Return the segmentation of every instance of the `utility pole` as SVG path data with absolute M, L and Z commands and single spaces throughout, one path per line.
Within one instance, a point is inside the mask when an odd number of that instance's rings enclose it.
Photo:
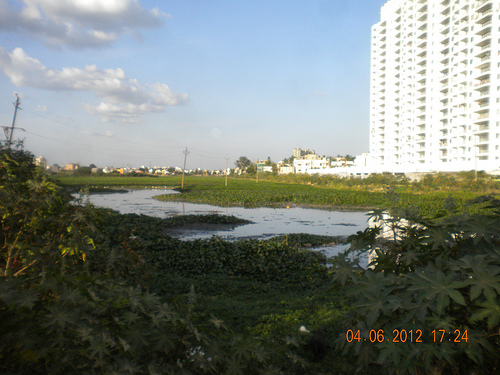
M 228 180 L 228 163 L 229 157 L 227 154 L 226 159 L 226 173 L 225 186 L 227 186 Z
M 8 138 L 7 142 L 7 146 L 9 150 L 12 142 L 12 139 L 15 126 L 16 117 L 18 109 L 19 109 L 20 101 L 18 94 L 16 92 L 16 96 L 17 98 L 15 103 L 13 103 L 15 107 L 15 110 L 13 118 L 12 126 L 10 130 L 10 133 L 8 137 L 7 136 L 9 130 L 8 128 L 4 128 L 5 134 L 6 132 L 6 137 Z
M 189 154 L 187 146 L 184 152 L 183 150 L 184 155 L 185 154 L 183 170 L 181 186 L 181 189 L 183 189 L 184 183 L 184 179 L 186 164 L 187 155 Z

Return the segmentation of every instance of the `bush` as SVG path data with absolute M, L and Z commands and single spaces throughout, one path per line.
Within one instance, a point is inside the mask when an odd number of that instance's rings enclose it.
M 442 374 L 492 374 L 498 372 L 500 345 L 500 202 L 492 197 L 481 197 L 471 203 L 484 207 L 487 213 L 426 219 L 408 213 L 387 219 L 384 212 L 374 212 L 372 216 L 392 228 L 390 237 L 380 237 L 381 226 L 369 228 L 351 237 L 352 245 L 348 253 L 359 251 L 372 253 L 373 258 L 368 269 L 362 269 L 345 254 L 338 256 L 334 263 L 334 279 L 346 288 L 353 301 L 353 310 L 345 320 L 345 330 L 340 333 L 337 343 L 345 352 L 353 352 L 357 355 L 359 368 L 363 372 L 380 368 L 384 373 L 415 374 L 437 373 Z M 448 203 L 447 209 L 452 210 L 454 206 Z
M 136 250 L 132 233 L 126 232 L 134 226 L 114 228 L 108 220 L 112 215 L 105 210 L 97 210 L 81 201 L 76 202 L 37 168 L 33 163 L 33 156 L 21 149 L 7 150 L 0 145 L 0 213 L 1 217 L 0 282 L 0 373 L 5 374 L 241 374 L 275 374 L 280 372 L 273 364 L 286 368 L 304 368 L 304 362 L 288 349 L 294 344 L 277 346 L 249 338 L 234 337 L 218 319 L 195 312 L 196 298 L 193 288 L 187 296 L 176 296 L 175 302 L 169 303 L 147 290 L 145 279 L 154 276 L 149 265 Z

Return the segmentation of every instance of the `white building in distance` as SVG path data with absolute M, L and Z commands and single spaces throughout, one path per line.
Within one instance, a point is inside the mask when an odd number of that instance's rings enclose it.
M 390 0 L 381 8 L 381 21 L 372 27 L 370 113 L 370 153 L 377 171 L 404 172 L 456 171 L 476 169 L 490 171 L 499 170 L 500 164 L 500 0 Z

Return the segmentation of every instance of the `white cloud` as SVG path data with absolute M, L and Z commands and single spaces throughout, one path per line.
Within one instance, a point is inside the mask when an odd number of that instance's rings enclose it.
M 49 111 L 48 110 L 46 106 L 45 105 L 41 106 L 43 105 L 38 105 L 36 109 L 37 112 L 45 113 Z
M 175 93 L 167 85 L 160 83 L 141 85 L 136 79 L 128 79 L 122 69 L 99 69 L 94 65 L 86 66 L 82 69 L 73 67 L 63 69 L 59 71 L 49 69 L 38 60 L 27 55 L 21 48 L 15 48 L 11 54 L 0 46 L 0 68 L 16 86 L 25 86 L 40 89 L 58 91 L 81 91 L 92 92 L 103 101 L 97 106 L 92 106 L 88 104 L 83 105 L 84 109 L 90 113 L 98 115 L 105 121 L 116 119 L 131 122 L 138 122 L 143 114 L 155 112 L 163 112 L 166 106 L 183 105 L 188 101 L 188 95 Z
M 8 3 L 8 0 L 0 0 L 0 30 L 21 30 L 36 38 L 40 38 L 48 45 L 55 48 L 66 46 L 74 48 L 103 47 L 117 40 L 121 35 L 139 32 L 140 29 L 160 27 L 166 18 L 171 18 L 168 14 L 162 12 L 157 8 L 148 11 L 136 0 L 21 0 L 22 5 L 20 10 L 16 9 Z

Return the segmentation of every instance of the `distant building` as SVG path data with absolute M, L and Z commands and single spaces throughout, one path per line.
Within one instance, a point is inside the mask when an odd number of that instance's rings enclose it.
M 35 164 L 40 167 L 42 167 L 45 171 L 47 168 L 47 159 L 42 156 L 40 156 L 35 159 Z
M 328 168 L 329 164 L 328 160 L 325 156 L 324 158 L 312 159 L 295 159 L 294 161 L 294 165 L 295 173 L 308 173 L 309 170 L 316 170 Z
M 355 160 L 354 161 L 354 166 L 361 168 L 366 168 L 372 165 L 369 153 L 363 153 L 363 154 L 356 156 Z
M 256 165 L 258 173 L 259 172 L 264 172 L 264 168 L 266 161 L 267 160 L 258 160 L 254 161 L 255 166 Z
M 295 170 L 293 166 L 287 165 L 281 165 L 279 168 L 279 174 L 289 174 L 294 173 Z
M 71 164 L 67 164 L 65 168 L 68 171 L 74 171 L 76 170 L 81 166 L 77 163 L 69 163 Z
M 298 159 L 302 159 L 313 158 L 317 156 L 314 150 L 303 149 L 299 148 L 295 148 L 293 152 L 293 154 L 294 158 Z
M 454 171 L 477 169 L 491 171 L 500 168 L 500 40 L 500 9 L 498 0 L 445 0 L 441 1 L 411 0 L 389 0 L 381 9 L 381 20 L 372 27 L 371 40 L 370 145 L 370 151 L 377 171 L 408 172 Z
M 59 172 L 60 168 L 59 165 L 55 164 L 56 165 L 52 165 L 46 169 L 49 170 L 47 171 L 55 173 Z

